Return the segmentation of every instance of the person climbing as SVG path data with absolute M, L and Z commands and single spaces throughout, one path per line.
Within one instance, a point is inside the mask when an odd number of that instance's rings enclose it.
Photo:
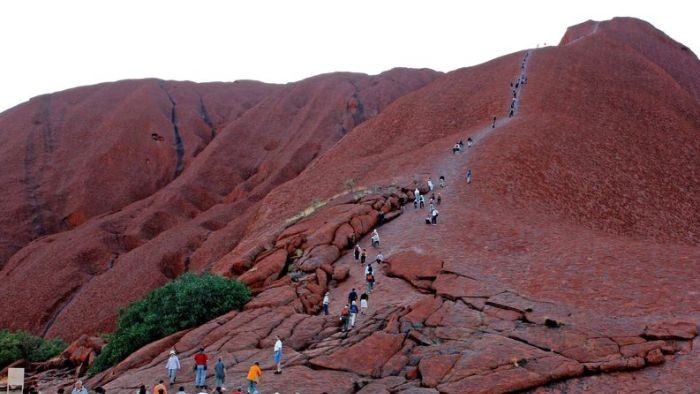
M 471 148 L 472 144 L 473 146 L 473 141 L 471 137 L 470 136 L 467 140 L 467 144 L 468 148 Z
M 82 380 L 77 380 L 74 385 L 74 388 L 72 389 L 71 394 L 88 394 L 88 393 L 87 389 L 83 386 L 83 384 Z
M 208 357 L 204 353 L 204 348 L 200 348 L 198 353 L 194 357 L 196 376 L 195 380 L 196 388 L 206 388 L 206 373 Z
M 375 261 L 378 263 L 376 264 L 380 264 L 384 261 L 384 257 L 382 253 L 378 253 L 375 259 Z
M 461 151 L 464 147 L 464 144 L 462 140 L 461 139 L 458 143 L 460 148 Z
M 173 349 L 169 352 L 169 357 L 166 364 L 166 368 L 168 371 L 169 380 L 171 386 L 175 383 L 177 371 L 181 368 L 180 362 L 175 350 Z
M 184 388 L 184 386 L 180 386 L 179 389 L 176 394 L 187 394 Z
M 232 394 L 243 394 L 242 391 L 242 386 L 238 386 L 233 392 L 230 393 Z
M 349 319 L 350 313 L 349 306 L 347 303 L 342 310 L 340 318 L 341 322 L 341 328 L 342 332 L 344 332 L 348 330 Z
M 420 196 L 419 206 L 421 209 L 425 207 L 425 200 L 423 195 Z
M 514 113 L 514 109 L 512 108 L 511 108 L 509 113 L 509 117 L 512 117 Z
M 435 208 L 435 206 L 432 199 L 431 198 L 429 205 L 429 212 L 432 212 Z
M 427 182 L 428 190 L 432 192 L 434 188 L 434 185 L 432 181 L 431 177 L 428 177 Z
M 366 293 L 362 293 L 360 297 L 360 313 L 364 315 L 368 309 L 368 294 Z
M 435 225 L 437 224 L 437 220 L 439 213 L 437 210 L 438 209 L 433 208 L 431 211 L 431 224 Z
M 360 259 L 360 255 L 362 251 L 362 249 L 359 244 L 356 244 L 354 248 L 354 256 L 356 261 L 358 261 Z
M 365 263 L 367 255 L 367 251 L 366 249 L 362 249 L 362 251 L 360 255 L 360 263 L 363 264 Z
M 373 274 L 374 273 L 368 273 L 366 276 L 367 293 L 370 294 L 372 293 L 374 286 L 375 282 L 375 278 Z
M 378 248 L 380 241 L 379 235 L 376 229 L 374 229 L 372 235 L 371 239 L 372 245 L 374 248 Z M 422 195 L 421 198 L 422 200 Z
M 492 124 L 492 128 L 495 128 L 496 122 L 496 116 L 494 116 L 493 119 Z
M 257 389 L 257 385 L 260 381 L 262 377 L 262 371 L 259 362 L 255 362 L 250 368 L 247 375 L 248 387 L 248 394 L 254 394 L 258 393 Z
M 364 271 L 365 275 L 366 275 L 373 272 L 373 268 L 370 262 L 366 266 Z
M 382 226 L 385 222 L 385 213 L 382 211 L 380 211 L 378 215 L 378 226 Z
M 415 209 L 417 209 L 418 208 L 419 198 L 420 197 L 416 198 L 415 198 L 413 202 L 414 208 Z
M 349 309 L 350 314 L 349 317 L 349 324 L 350 328 L 354 328 L 355 324 L 356 317 L 358 313 L 358 308 L 356 302 L 357 301 L 353 301 L 350 306 Z
M 348 304 L 351 304 L 352 302 L 357 300 L 357 293 L 355 288 L 352 288 L 352 289 L 348 296 Z
M 472 173 L 471 169 L 468 169 L 466 176 L 467 182 L 469 184 L 471 183 Z
M 215 373 L 215 387 L 220 387 L 224 385 L 225 381 L 225 374 L 226 376 L 225 366 L 221 358 L 218 358 L 218 361 L 216 362 L 214 371 Z
M 136 394 L 148 394 L 150 393 L 146 388 L 144 384 L 141 384 L 138 389 L 137 388 Z
M 330 296 L 330 292 L 327 291 L 324 296 L 322 303 L 322 304 L 324 315 L 328 315 L 329 313 Z
M 163 393 L 161 394 L 167 394 L 167 389 L 165 385 L 163 380 L 160 380 L 158 384 L 155 385 L 153 389 L 153 393 L 160 393 L 162 389 Z
M 440 193 L 437 194 L 436 202 L 438 206 L 441 204 L 442 198 Z
M 279 335 L 276 335 L 276 341 L 273 350 L 273 355 L 274 361 L 276 365 L 276 369 L 275 374 L 280 374 L 282 373 L 281 364 L 283 353 L 282 351 L 283 345 Z
M 439 178 L 439 183 L 441 188 L 444 188 L 446 185 L 445 181 L 445 177 L 441 175 Z
M 459 143 L 456 143 L 453 147 L 452 149 L 453 153 L 454 154 L 455 154 L 460 151 L 460 147 Z

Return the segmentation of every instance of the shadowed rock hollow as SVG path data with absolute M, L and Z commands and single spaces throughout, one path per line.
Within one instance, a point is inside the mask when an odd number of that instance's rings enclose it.
M 700 64 L 694 54 L 645 22 L 624 17 L 604 22 L 588 22 L 568 29 L 559 46 L 519 52 L 440 76 L 425 70 L 394 70 L 376 77 L 334 73 L 283 86 L 268 86 L 256 104 L 226 124 L 196 157 L 184 162 L 183 172 L 164 187 L 114 212 L 94 217 L 78 227 L 35 240 L 16 252 L 3 267 L 3 293 L 25 294 L 20 281 L 37 276 L 36 299 L 11 310 L 23 318 L 1 323 L 54 335 L 97 331 L 114 322 L 114 309 L 187 270 L 206 270 L 245 281 L 256 295 L 245 308 L 147 346 L 89 383 L 119 392 L 165 377 L 163 366 L 169 350 L 176 347 L 183 359 L 182 381 L 189 390 L 193 384 L 192 357 L 199 345 L 228 364 L 227 387 L 242 383 L 251 362 L 262 362 L 264 392 L 382 393 L 561 392 L 659 390 L 673 392 L 697 392 L 699 300 L 700 213 Z M 376 254 L 365 236 L 379 225 L 380 250 L 389 261 L 374 267 L 378 281 L 368 311 L 348 333 L 339 332 L 338 315 L 352 287 L 364 291 L 364 271 L 349 252 L 354 241 Z M 447 178 L 437 226 L 425 225 L 426 209 L 413 209 L 414 188 L 427 192 L 426 178 Z M 285 373 L 274 376 L 271 354 L 276 334 L 285 342 Z M 331 316 L 318 315 L 324 292 L 331 291 Z M 451 145 L 472 136 L 475 146 L 453 155 Z M 473 183 L 463 181 L 466 168 L 473 170 Z M 88 310 L 92 320 L 79 319 Z M 512 101 L 515 116 L 507 116 Z

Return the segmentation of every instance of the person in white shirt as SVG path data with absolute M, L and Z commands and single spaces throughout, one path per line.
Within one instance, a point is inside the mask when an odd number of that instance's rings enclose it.
M 171 386 L 175 383 L 177 371 L 181 368 L 179 359 L 174 349 L 170 351 L 170 355 L 168 359 L 166 365 L 166 369 L 168 370 L 168 374 L 170 381 Z
M 276 364 L 276 369 L 275 374 L 281 374 L 282 372 L 281 367 L 282 353 L 282 349 L 283 345 L 281 340 L 279 336 L 277 335 L 276 337 L 276 341 L 274 347 L 274 360 Z
M 329 312 L 328 312 L 330 300 L 330 292 L 326 292 L 323 299 L 322 303 L 323 309 L 325 315 L 328 315 Z

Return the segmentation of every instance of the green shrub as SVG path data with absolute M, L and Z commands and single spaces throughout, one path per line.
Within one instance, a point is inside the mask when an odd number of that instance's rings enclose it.
M 67 346 L 65 342 L 59 339 L 52 339 L 48 340 L 35 336 L 23 331 L 14 332 L 7 330 L 2 330 L 0 333 L 0 369 L 19 359 L 24 359 L 33 362 L 45 361 L 61 353 Z
M 250 292 L 246 286 L 240 282 L 209 274 L 198 275 L 187 273 L 176 280 L 160 288 L 153 290 L 142 299 L 131 304 L 126 308 L 120 310 L 116 331 L 108 337 L 108 342 L 91 367 L 91 373 L 99 372 L 117 364 L 134 351 L 147 344 L 181 330 L 198 326 L 216 317 L 243 306 L 250 298 Z

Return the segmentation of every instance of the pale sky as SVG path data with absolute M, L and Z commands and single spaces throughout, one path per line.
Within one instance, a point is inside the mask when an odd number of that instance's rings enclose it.
M 350 71 L 374 74 L 396 67 L 430 68 L 442 72 L 481 63 L 506 54 L 545 43 L 556 45 L 568 26 L 588 20 L 606 20 L 616 16 L 632 16 L 645 20 L 697 53 L 700 48 L 700 6 L 693 1 L 668 0 L 662 1 L 633 0 L 525 1 L 499 0 L 462 1 L 366 0 L 345 1 L 265 0 L 229 1 L 131 0 L 1 0 L 0 5 L 0 38 L 2 58 L 0 69 L 0 112 L 38 95 L 101 82 L 150 77 L 201 82 L 249 79 L 278 83 L 294 82 L 317 74 L 339 71 Z

